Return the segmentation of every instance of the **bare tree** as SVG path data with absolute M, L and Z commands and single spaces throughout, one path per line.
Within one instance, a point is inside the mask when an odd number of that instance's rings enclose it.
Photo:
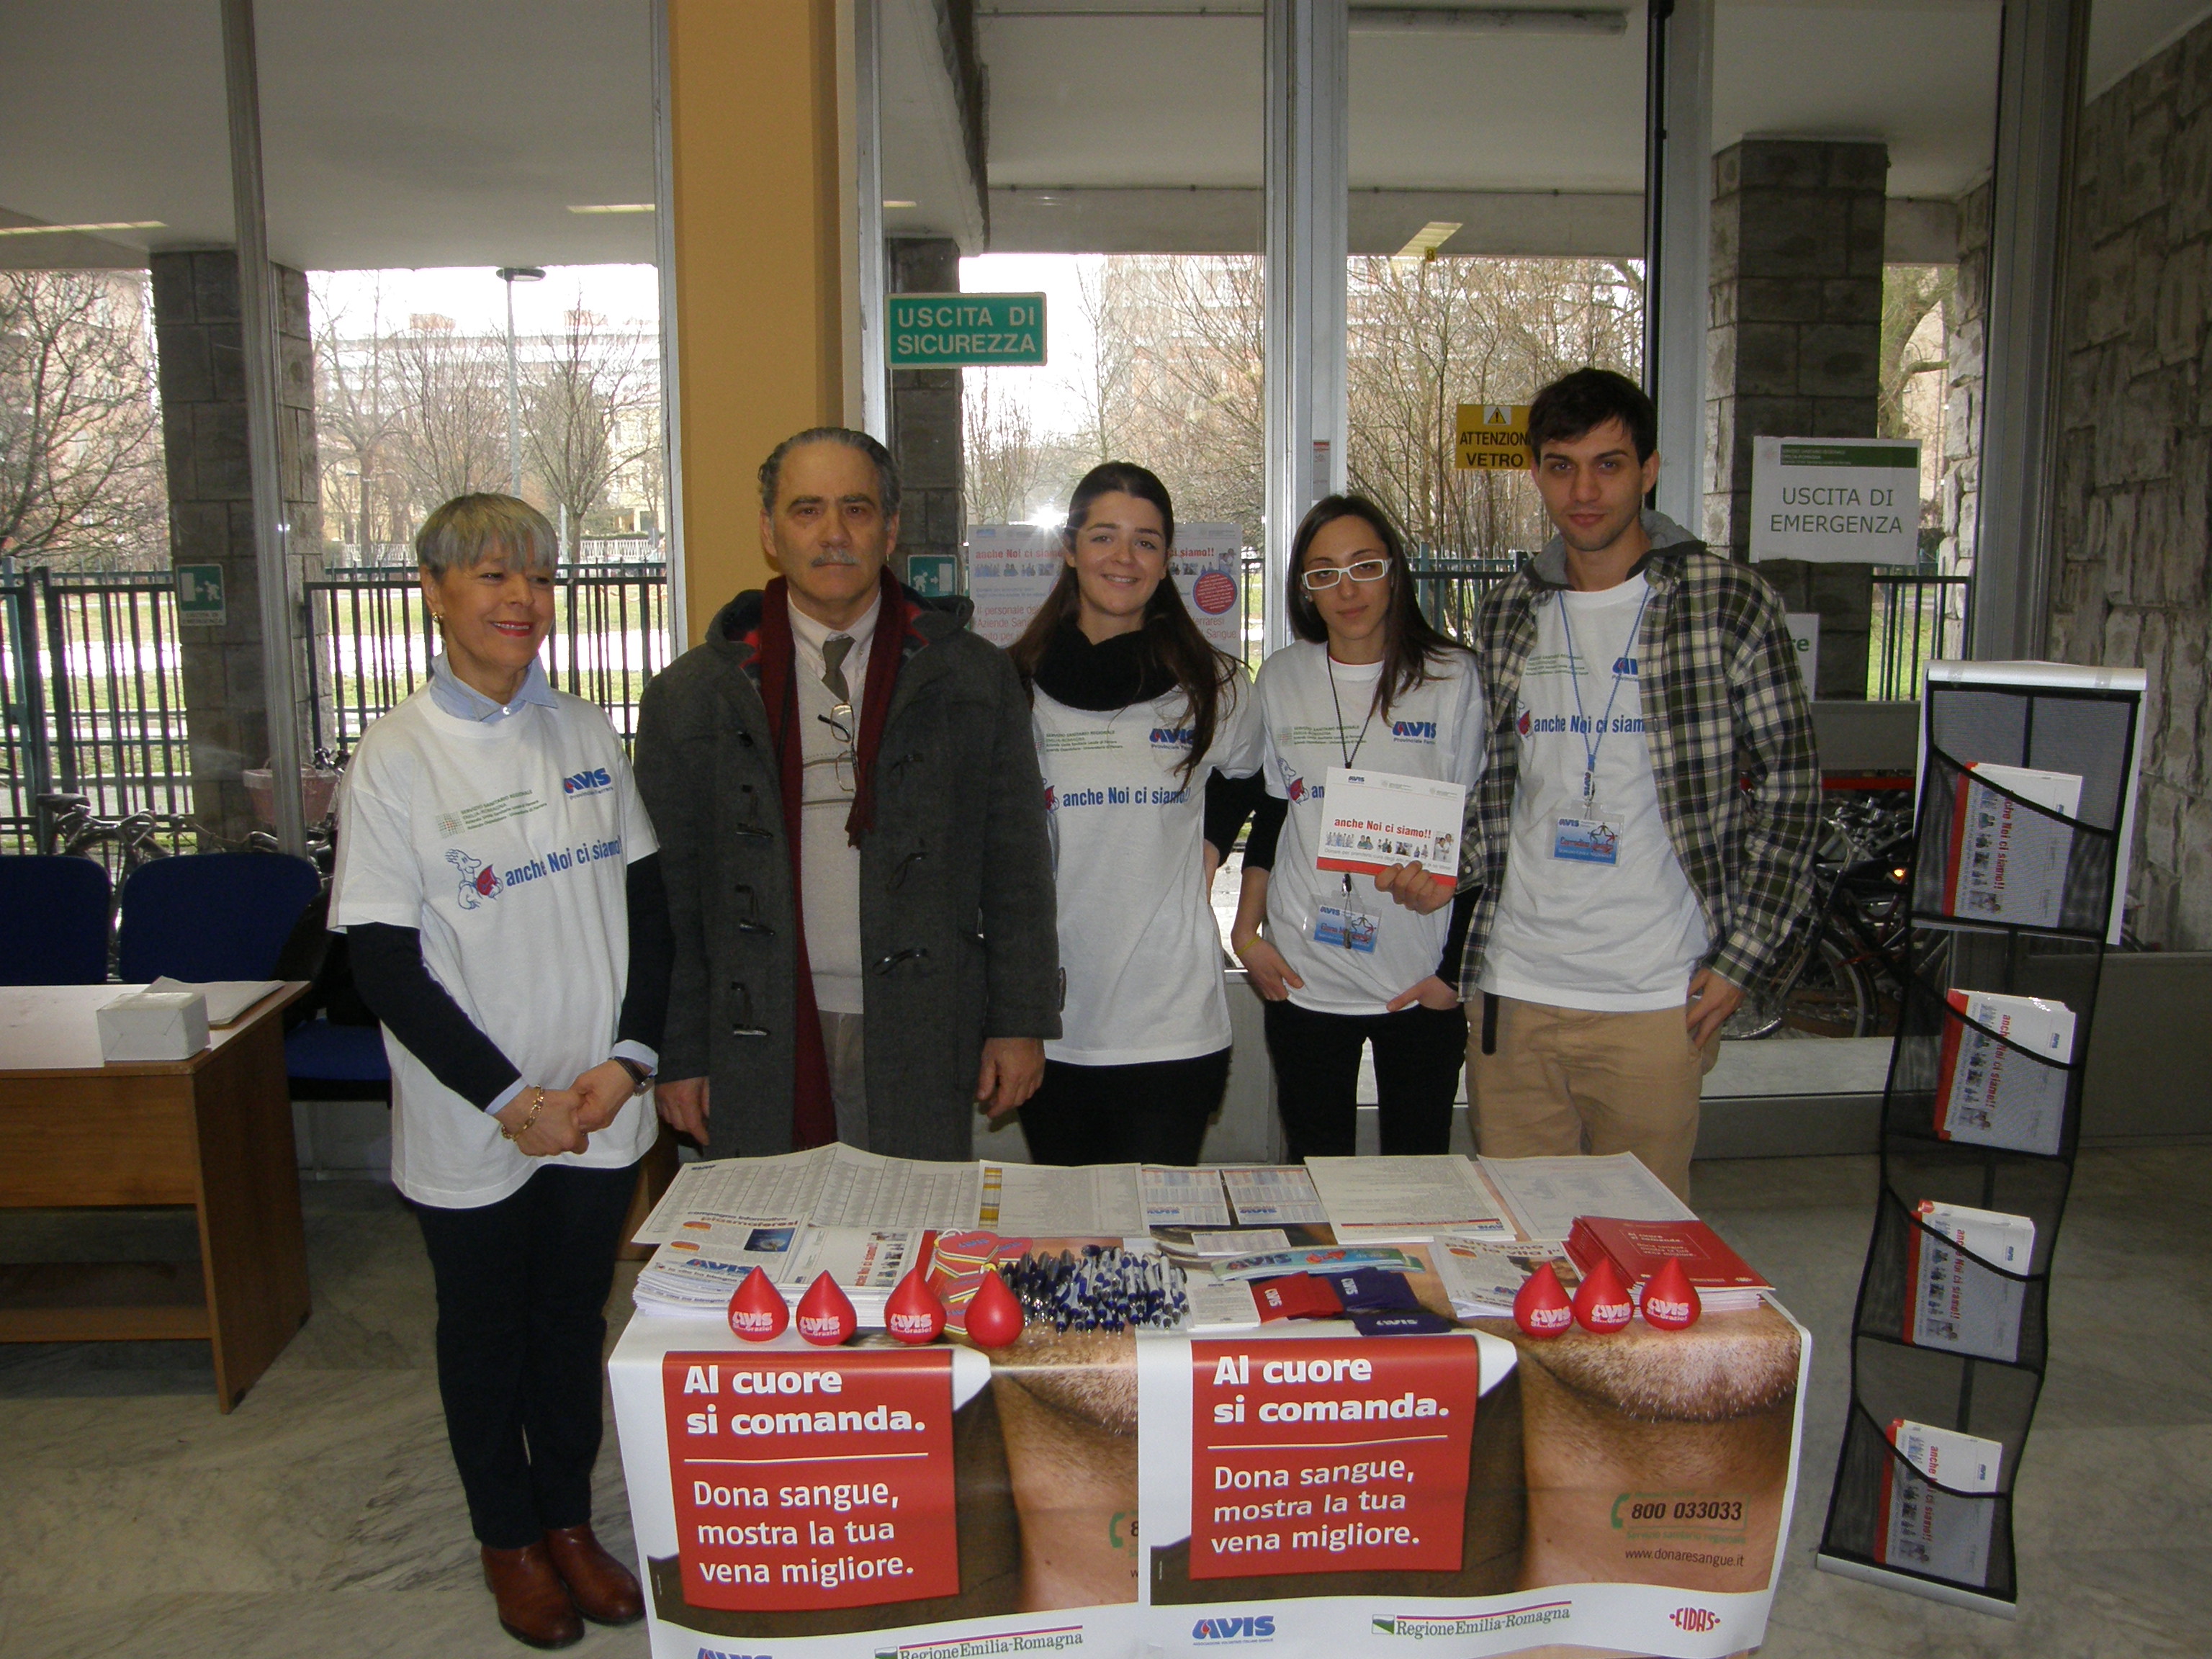
M 1922 357 L 1912 348 L 1912 340 L 1929 315 L 1948 305 L 1955 291 L 1958 272 L 1956 265 L 1891 265 L 1885 267 L 1880 340 L 1879 391 L 1876 436 L 1903 438 L 1926 435 L 1911 429 L 1905 411 L 1905 392 L 1915 376 L 1948 367 L 1945 356 Z
M 166 495 L 145 277 L 88 271 L 0 271 L 0 546 L 15 556 L 62 567 L 92 562 L 155 568 L 166 561 Z
M 1138 344 L 1124 308 L 1117 303 L 1108 264 L 1078 271 L 1078 308 L 1091 335 L 1091 350 L 1070 372 L 1063 382 L 1078 411 L 1073 439 L 1075 447 L 1089 465 L 1124 458 L 1125 439 L 1131 415 L 1130 380 Z
M 1188 521 L 1234 522 L 1256 542 L 1264 511 L 1263 334 L 1261 262 L 1252 257 L 1182 258 L 1145 256 L 1113 261 L 1114 318 L 1127 332 L 1133 409 L 1125 441 L 1132 458 L 1150 465 L 1171 488 L 1180 516 Z
M 507 483 L 504 371 L 500 349 L 492 340 L 463 334 L 453 319 L 434 314 L 416 314 L 389 341 L 391 382 L 399 429 L 401 468 L 416 509 L 415 518 L 459 494 L 504 488 Z
M 369 545 L 379 541 L 404 541 L 408 534 L 407 485 L 399 464 L 404 431 L 398 393 L 395 341 L 384 331 L 380 280 L 371 283 L 365 330 L 350 330 L 351 319 L 331 301 L 332 285 L 326 277 L 313 284 L 315 314 L 313 337 L 318 384 L 316 414 L 325 520 L 338 526 L 340 540 L 358 544 L 366 558 Z
M 609 327 L 605 319 L 582 308 L 580 289 L 576 305 L 566 313 L 562 330 L 543 338 L 541 360 L 533 367 L 523 398 L 524 448 L 529 469 L 565 527 L 567 557 L 581 538 L 585 516 L 599 504 L 615 477 L 641 453 L 633 416 L 657 394 L 644 336 L 635 330 Z
M 1021 520 L 1036 501 L 1049 463 L 1026 406 L 1013 395 L 1000 372 L 986 368 L 966 370 L 963 375 L 963 470 L 967 518 L 973 524 L 1005 524 Z

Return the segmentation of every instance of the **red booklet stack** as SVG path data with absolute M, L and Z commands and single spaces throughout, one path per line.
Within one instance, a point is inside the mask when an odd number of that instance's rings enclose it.
M 1574 1221 L 1565 1248 L 1579 1268 L 1587 1274 L 1600 1258 L 1608 1259 L 1640 1299 L 1642 1285 L 1667 1258 L 1679 1258 L 1708 1312 L 1739 1311 L 1754 1308 L 1771 1285 L 1700 1220 L 1638 1221 L 1582 1216 Z

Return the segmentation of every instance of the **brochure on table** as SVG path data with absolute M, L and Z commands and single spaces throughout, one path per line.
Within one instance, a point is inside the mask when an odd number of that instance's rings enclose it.
M 707 1309 L 683 1317 L 640 1305 L 609 1364 L 654 1655 L 772 1654 L 778 1659 L 973 1659 L 1068 1650 L 1130 1659 L 1249 1643 L 1313 1659 L 1417 1654 L 1425 1643 L 1469 1656 L 1574 1647 L 1713 1659 L 1760 1642 L 1794 1498 L 1809 1338 L 1779 1307 L 1708 1316 L 1697 1328 L 1528 1344 L 1504 1316 L 1516 1275 L 1550 1259 L 1573 1281 L 1558 1243 L 1528 1237 L 1573 1191 L 1670 1220 L 1680 1208 L 1633 1160 L 1585 1160 L 1587 1171 L 1449 1158 L 1373 1169 L 1137 1170 L 1024 1194 L 1016 1165 L 977 1165 L 976 1212 L 1007 1194 L 1096 1221 L 1127 1202 L 1164 1217 L 1150 1243 L 1181 1262 L 1193 1290 L 1191 1328 L 1112 1335 L 1031 1328 L 1012 1347 L 987 1355 L 956 1339 L 906 1349 L 875 1329 L 838 1348 L 740 1341 Z M 848 1149 L 823 1149 L 744 1170 L 691 1165 L 694 1194 L 782 1196 L 793 1237 L 751 1236 L 721 1217 L 723 1248 L 824 1263 L 859 1258 L 845 1222 L 876 1219 L 824 1194 L 872 1171 Z M 1436 1334 L 1364 1336 L 1345 1317 L 1208 1328 L 1204 1310 L 1252 1305 L 1251 1286 L 1308 1269 L 1348 1285 L 1364 1271 L 1396 1274 L 1425 1316 L 1476 1320 Z M 1724 1492 L 1634 1472 L 1668 1421 L 1710 1439 L 1716 1401 L 1683 1397 L 1651 1419 L 1651 1399 L 1712 1389 L 1747 1366 L 1772 1372 L 1772 1385 L 1718 1412 L 1744 1442 Z M 951 1165 L 872 1170 L 884 1204 L 959 1188 Z M 1392 1244 L 1376 1208 L 1392 1193 L 1491 1231 L 1405 1226 Z M 1124 1241 L 1053 1228 L 1020 1241 L 1043 1256 Z M 1255 1212 L 1337 1209 L 1358 1224 L 1300 1221 L 1246 1227 L 1245 1199 Z M 1618 1409 L 1583 1399 L 1596 1343 L 1603 1389 L 1627 1379 Z M 1696 1363 L 1697 1347 L 1725 1342 L 1729 1365 Z

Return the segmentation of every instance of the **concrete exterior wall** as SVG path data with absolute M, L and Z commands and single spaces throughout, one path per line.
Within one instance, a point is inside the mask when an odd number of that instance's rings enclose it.
M 1876 430 L 1888 156 L 1881 143 L 1747 139 L 1715 156 L 1711 238 L 1705 526 L 1706 542 L 1741 560 L 1748 556 L 1753 438 L 1759 435 L 1873 437 Z M 1760 565 L 1790 610 L 1820 613 L 1821 637 L 1816 697 L 1864 698 L 1871 612 L 1870 567 L 1788 562 Z
M 2063 441 L 2049 655 L 2063 661 L 2144 667 L 2149 681 L 2141 768 L 2140 834 L 2129 895 L 2136 932 L 2146 940 L 2178 951 L 2212 947 L 2212 710 L 2207 709 L 2206 652 L 2212 637 L 2212 20 L 2206 21 L 2089 103 L 2083 114 L 2063 322 Z
M 183 627 L 180 649 L 196 817 L 222 837 L 235 841 L 256 827 L 240 773 L 268 763 L 269 715 L 262 653 L 236 253 L 226 249 L 155 254 L 150 259 L 173 563 L 219 564 L 224 572 L 226 617 L 221 627 Z M 300 584 L 320 571 L 321 525 L 307 283 L 302 272 L 273 266 L 280 334 L 278 363 L 280 489 L 289 530 L 288 568 L 295 617 L 295 680 L 302 696 L 297 714 L 304 748 L 310 728 L 305 696 L 305 629 Z
M 960 555 L 964 538 L 962 393 L 962 372 L 957 369 L 894 370 L 890 393 L 891 447 L 901 468 L 904 494 L 899 544 L 901 574 L 906 574 L 905 560 L 921 554 Z M 888 277 L 891 293 L 948 293 L 959 291 L 958 246 L 951 238 L 894 238 L 888 241 Z

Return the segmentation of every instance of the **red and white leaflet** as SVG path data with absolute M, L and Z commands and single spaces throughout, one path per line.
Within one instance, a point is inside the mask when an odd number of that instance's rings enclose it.
M 1945 908 L 1952 915 L 1963 919 L 2033 927 L 2056 927 L 2062 915 L 2073 831 L 2069 824 L 2021 805 L 2022 800 L 2069 818 L 2078 812 L 2082 779 L 2077 775 L 1978 763 L 1960 777 L 1945 881 Z
M 1885 1563 L 1975 1588 L 1985 1585 L 1995 1505 L 1961 1493 L 1995 1493 L 1998 1488 L 2002 1445 L 1978 1437 L 1899 1419 L 1888 1425 L 1887 1437 L 1907 1467 L 1893 1457 L 1885 1463 L 1875 1554 Z
M 1940 1050 L 1935 1128 L 1940 1138 L 2055 1156 L 2060 1151 L 2076 1018 L 2065 1003 L 1990 993 L 1953 989 L 1946 994 L 1952 1008 L 1972 1024 L 1948 1020 Z M 2040 1056 L 2057 1064 L 2044 1064 L 2031 1056 Z

